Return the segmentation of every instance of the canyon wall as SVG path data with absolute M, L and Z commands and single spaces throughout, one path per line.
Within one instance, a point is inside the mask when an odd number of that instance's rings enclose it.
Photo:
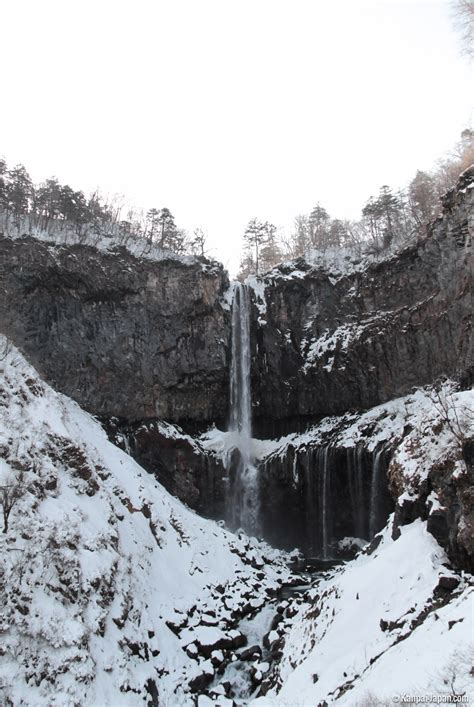
M 58 246 L 27 237 L 15 240 L 0 236 L 0 328 L 28 357 L 50 384 L 79 402 L 86 410 L 103 417 L 117 416 L 131 422 L 152 418 L 198 423 L 225 422 L 228 416 L 230 345 L 229 281 L 221 265 L 210 261 L 167 259 L 155 261 L 135 257 L 123 248 L 108 253 L 88 246 Z M 425 234 L 394 256 L 374 262 L 362 258 L 343 273 L 299 260 L 276 268 L 258 281 L 253 293 L 252 320 L 252 399 L 255 424 L 280 423 L 282 432 L 295 427 L 303 420 L 344 412 L 349 409 L 367 409 L 443 376 L 459 377 L 466 383 L 472 382 L 473 360 L 471 318 L 473 305 L 471 242 L 474 216 L 474 168 L 470 168 L 444 199 L 443 213 Z
M 473 365 L 472 327 L 472 255 L 471 244 L 474 222 L 474 168 L 470 169 L 444 199 L 443 214 L 429 229 L 428 233 L 393 257 L 369 264 L 355 263 L 347 274 L 329 271 L 301 260 L 288 266 L 282 265 L 264 277 L 255 295 L 254 338 L 256 345 L 253 373 L 253 394 L 255 418 L 264 420 L 267 427 L 269 421 L 340 414 L 349 409 L 366 409 L 410 392 L 414 387 L 431 383 L 441 376 L 459 378 L 466 384 L 472 383 Z
M 226 480 L 222 462 L 189 436 L 161 423 L 180 423 L 189 433 L 214 422 L 223 427 L 228 417 L 231 340 L 230 284 L 222 265 L 202 259 L 136 257 L 124 248 L 107 251 L 85 245 L 59 245 L 28 236 L 13 239 L 0 235 L 0 328 L 28 358 L 48 383 L 103 420 L 112 439 L 126 448 L 175 495 L 203 514 L 218 518 L 224 515 Z M 455 378 L 468 388 L 473 379 L 472 318 L 472 237 L 474 222 L 474 167 L 463 174 L 456 187 L 444 197 L 442 215 L 410 244 L 392 257 L 367 258 L 332 267 L 300 260 L 281 265 L 251 285 L 252 399 L 255 436 L 273 437 L 299 430 L 324 417 L 368 410 L 445 376 Z M 318 444 L 291 449 L 263 463 L 261 477 L 263 530 L 267 539 L 286 547 L 298 544 L 311 553 L 322 551 L 322 530 L 312 518 L 323 515 L 319 485 L 324 469 Z M 467 539 L 473 527 L 472 455 L 463 452 L 469 476 L 453 477 L 460 453 L 420 482 L 411 501 L 396 506 L 398 525 L 421 515 L 460 567 L 473 567 L 474 549 Z M 350 489 L 356 467 L 347 450 L 358 447 L 351 442 L 331 451 L 331 509 L 342 508 L 338 518 L 332 510 L 325 532 L 336 539 L 357 533 L 356 505 Z M 368 508 L 375 447 L 367 448 L 360 439 L 364 505 Z M 394 500 L 402 498 L 410 482 L 393 460 L 386 473 Z M 386 451 L 389 456 L 410 432 L 410 420 L 395 440 L 387 440 Z M 462 449 L 472 450 L 472 435 L 467 434 Z M 393 506 L 386 497 L 382 503 L 385 516 Z M 432 509 L 432 492 L 439 496 L 439 508 Z M 366 527 L 362 537 L 371 537 Z
M 123 248 L 108 252 L 81 245 L 68 246 L 49 244 L 29 237 L 18 239 L 0 238 L 1 287 L 0 296 L 0 330 L 11 338 L 53 387 L 73 398 L 88 411 L 103 417 L 117 416 L 130 422 L 155 417 L 176 421 L 187 419 L 201 421 L 224 418 L 227 413 L 229 309 L 222 297 L 229 283 L 222 266 L 210 261 L 167 259 L 156 261 L 135 257 Z

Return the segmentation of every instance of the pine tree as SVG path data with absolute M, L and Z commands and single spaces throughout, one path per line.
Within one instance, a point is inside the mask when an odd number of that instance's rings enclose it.
M 387 185 L 381 187 L 377 202 L 380 212 L 385 220 L 384 241 L 384 245 L 387 246 L 391 243 L 395 236 L 395 231 L 396 221 L 399 214 L 400 205 L 398 200 Z
M 59 207 L 60 215 L 66 220 L 71 222 L 80 230 L 83 225 L 87 222 L 87 201 L 82 191 L 75 191 L 68 185 L 60 186 L 59 201 Z
M 410 183 L 408 189 L 408 197 L 410 212 L 417 225 L 427 222 L 433 218 L 438 204 L 438 197 L 434 178 L 426 172 L 418 170 L 414 178 Z
M 251 254 L 254 265 L 254 274 L 259 274 L 260 270 L 260 251 L 265 242 L 266 233 L 265 224 L 260 221 L 256 218 L 252 218 L 249 222 L 244 233 L 244 247 L 247 252 Z
M 388 247 L 397 234 L 400 232 L 400 204 L 398 199 L 392 192 L 388 186 L 385 185 L 380 188 L 379 195 L 375 200 L 372 196 L 363 208 L 362 214 L 368 220 L 372 236 L 375 242 L 379 244 L 379 237 L 382 236 L 384 247 Z
M 61 188 L 57 179 L 53 177 L 40 184 L 35 193 L 35 209 L 39 215 L 43 217 L 45 223 L 58 217 L 61 212 Z
M 176 235 L 176 225 L 173 216 L 168 208 L 164 207 L 160 211 L 157 219 L 159 246 L 164 249 L 173 250 L 173 247 Z
M 312 247 L 320 249 L 324 249 L 328 245 L 329 229 L 330 218 L 328 212 L 318 203 L 311 212 L 308 218 L 308 222 L 309 236 Z
M 326 241 L 329 246 L 337 248 L 341 247 L 345 245 L 349 242 L 349 237 L 347 225 L 343 221 L 339 219 L 335 219 L 331 221 L 330 220 L 327 234 Z
M 16 167 L 8 171 L 6 188 L 7 206 L 15 215 L 24 214 L 28 212 L 33 196 L 33 185 L 30 176 L 23 165 L 17 165 Z
M 148 239 L 150 243 L 154 241 L 159 233 L 161 228 L 160 220 L 160 210 L 153 208 L 149 209 L 146 215 L 146 234 Z
M 263 242 L 260 253 L 260 271 L 265 272 L 269 270 L 281 260 L 282 255 L 280 246 L 276 235 L 277 233 L 277 227 L 268 221 L 263 224 Z

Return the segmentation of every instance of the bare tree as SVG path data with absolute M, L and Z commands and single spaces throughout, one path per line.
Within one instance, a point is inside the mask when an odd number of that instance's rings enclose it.
M 6 478 L 4 484 L 0 485 L 0 502 L 2 506 L 4 527 L 3 528 L 3 533 L 7 533 L 9 520 L 12 509 L 16 503 L 25 493 L 24 478 L 24 473 L 21 469 L 18 476 L 15 478 L 11 476 Z
M 433 390 L 429 393 L 429 397 L 432 402 L 435 409 L 454 437 L 462 448 L 469 436 L 469 431 L 473 429 L 474 419 L 474 411 L 466 406 L 462 406 L 457 404 L 453 396 L 452 391 L 442 388 Z
M 207 242 L 207 235 L 205 231 L 201 228 L 195 228 L 193 236 L 190 243 L 191 250 L 193 254 L 198 256 L 205 257 L 207 250 L 206 246 Z
M 455 25 L 460 33 L 465 54 L 472 59 L 474 56 L 474 4 L 473 0 L 456 0 L 453 4 Z

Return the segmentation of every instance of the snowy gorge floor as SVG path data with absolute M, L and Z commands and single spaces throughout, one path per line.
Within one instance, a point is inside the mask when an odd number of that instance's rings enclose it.
M 225 682 L 240 672 L 251 675 L 235 702 L 260 706 L 337 704 L 346 705 L 390 704 L 393 696 L 404 694 L 462 694 L 473 699 L 473 577 L 456 574 L 445 566 L 447 557 L 420 520 L 402 528 L 401 538 L 393 542 L 389 526 L 377 547 L 338 569 L 314 579 L 311 586 L 284 600 L 277 595 L 281 585 L 298 581 L 286 567 L 287 556 L 256 540 L 238 537 L 184 507 L 122 451 L 110 443 L 100 425 L 73 402 L 49 388 L 13 347 L 0 365 L 0 484 L 13 483 L 23 473 L 23 493 L 10 513 L 8 534 L 0 533 L 0 586 L 1 596 L 0 695 L 5 705 L 195 705 L 232 705 Z M 241 660 L 245 647 L 261 641 L 265 633 L 267 645 Z M 271 666 L 265 655 L 273 653 L 280 659 Z M 256 697 L 263 684 L 267 694 Z

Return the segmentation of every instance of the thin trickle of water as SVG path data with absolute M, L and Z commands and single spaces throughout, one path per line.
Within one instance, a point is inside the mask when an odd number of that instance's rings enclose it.
M 357 498 L 357 513 L 358 535 L 359 538 L 366 538 L 366 502 L 364 496 L 364 460 L 363 456 L 364 450 L 362 445 L 358 445 L 356 453 L 356 476 Z
M 363 449 L 360 445 L 356 447 L 347 449 L 347 464 L 349 487 L 354 525 L 354 536 L 360 538 L 365 538 L 365 520 L 366 510 L 364 500 L 364 476 L 363 453 Z
M 258 473 L 254 461 L 252 450 L 251 407 L 251 388 L 250 371 L 251 359 L 250 336 L 250 311 L 249 294 L 246 285 L 238 283 L 235 287 L 232 309 L 232 355 L 230 377 L 230 430 L 235 436 L 235 447 L 238 451 L 239 458 L 230 500 L 230 509 L 231 523 L 236 527 L 242 527 L 246 532 L 254 534 L 258 532 L 259 498 Z
M 306 522 L 309 554 L 317 553 L 318 549 L 319 540 L 318 537 L 318 526 L 316 520 L 318 516 L 318 489 L 314 487 L 313 480 L 314 471 L 313 466 L 313 459 L 314 451 L 308 448 L 304 453 L 304 462 L 303 467 L 305 474 L 306 489 L 305 492 Z M 317 463 L 319 459 L 319 450 L 317 450 L 316 455 Z
M 325 560 L 328 556 L 328 507 L 329 503 L 328 494 L 328 461 L 329 447 L 327 447 L 323 450 L 322 469 L 322 555 Z
M 372 539 L 378 530 L 379 520 L 379 513 L 381 481 L 384 457 L 383 449 L 379 449 L 373 457 L 371 484 L 370 506 L 369 527 L 370 538 Z
M 331 540 L 331 508 L 330 485 L 330 446 L 318 448 L 317 455 L 318 489 L 319 523 L 320 530 L 319 539 L 319 551 L 323 559 L 328 559 L 329 553 L 329 548 Z

